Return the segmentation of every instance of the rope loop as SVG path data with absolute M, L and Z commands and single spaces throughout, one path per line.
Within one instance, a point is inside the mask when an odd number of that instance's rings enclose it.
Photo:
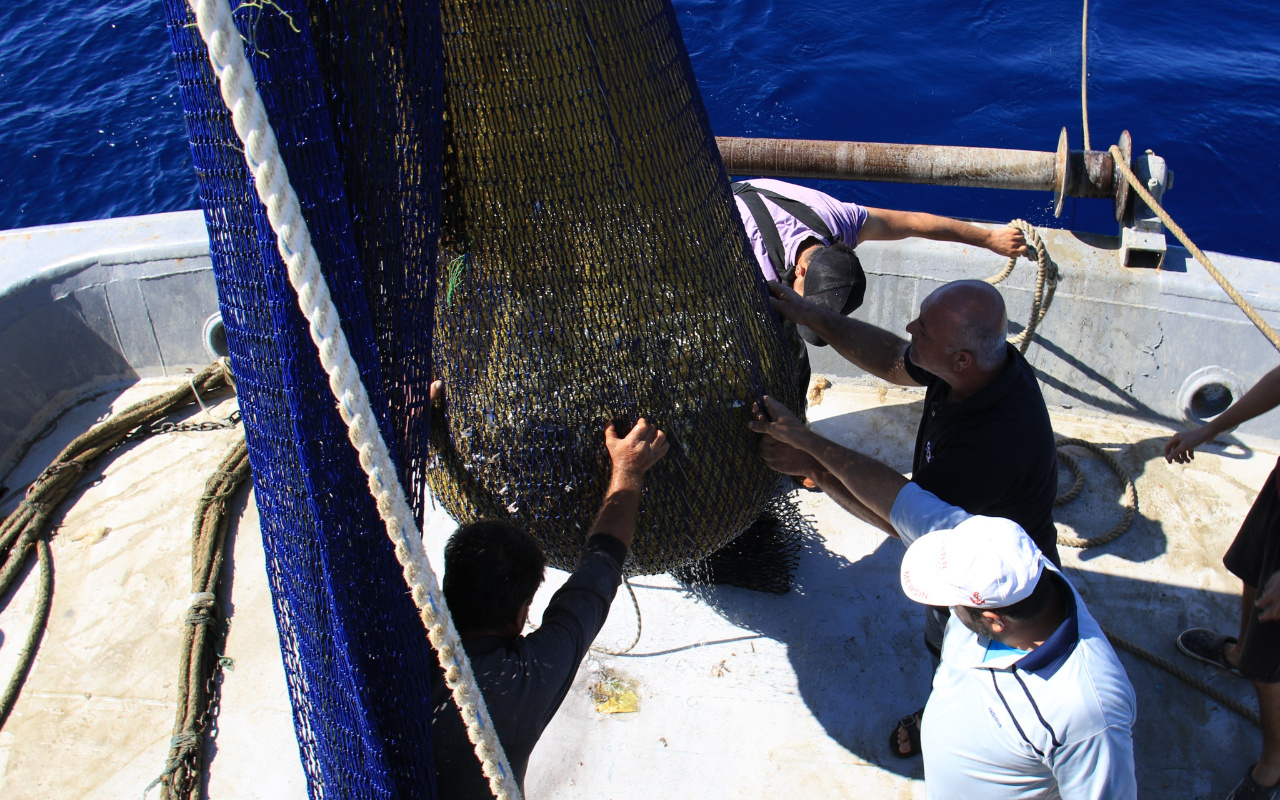
M 1008 342 L 1019 346 L 1019 352 L 1025 354 L 1029 347 L 1036 329 L 1046 314 L 1052 302 L 1060 276 L 1057 266 L 1052 262 L 1035 226 L 1020 219 L 1014 219 L 1007 226 L 1023 232 L 1028 244 L 1027 259 L 1036 261 L 1038 268 L 1035 291 L 1029 320 L 1023 331 L 1009 338 Z M 1004 270 L 984 280 L 989 284 L 995 285 L 1000 283 L 1011 275 L 1017 263 L 1017 256 L 1010 256 Z M 1035 255 L 1033 260 L 1032 251 Z
M 1078 496 L 1083 485 L 1083 476 L 1079 466 L 1073 457 L 1063 452 L 1062 448 L 1070 446 L 1080 447 L 1098 456 L 1117 476 L 1124 486 L 1124 497 L 1125 509 L 1120 521 L 1107 532 L 1087 539 L 1060 534 L 1057 539 L 1058 544 L 1074 548 L 1087 548 L 1094 547 L 1114 541 L 1130 527 L 1138 509 L 1138 498 L 1135 484 L 1127 471 L 1114 455 L 1095 444 L 1078 438 L 1057 437 L 1058 459 L 1067 462 L 1075 477 L 1074 485 L 1055 501 L 1055 505 L 1064 504 Z

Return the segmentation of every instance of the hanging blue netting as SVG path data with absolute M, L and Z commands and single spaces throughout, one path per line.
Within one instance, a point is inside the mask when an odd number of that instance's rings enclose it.
M 221 308 L 249 444 L 273 598 L 302 759 L 311 797 L 392 798 L 434 796 L 430 735 L 429 678 L 434 659 L 311 342 L 218 90 L 191 14 L 182 0 L 165 0 L 168 22 L 208 228 Z M 438 233 L 441 168 L 439 16 L 428 6 L 408 14 L 395 2 L 304 3 L 282 0 L 279 4 L 241 5 L 234 15 L 354 356 L 407 487 L 415 484 L 413 455 L 424 452 L 433 281 Z M 416 337 L 395 337 L 402 329 L 422 332 Z

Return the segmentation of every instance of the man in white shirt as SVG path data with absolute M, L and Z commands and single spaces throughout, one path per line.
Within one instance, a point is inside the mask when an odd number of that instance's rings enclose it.
M 942 660 L 921 725 L 927 796 L 932 800 L 1055 800 L 1111 800 L 1137 797 L 1131 732 L 1137 709 L 1132 687 L 1113 649 L 1074 588 L 1017 524 L 1002 518 L 975 516 L 944 502 L 880 462 L 829 441 L 808 429 L 782 405 L 766 396 L 763 409 L 756 405 L 752 431 L 763 434 L 762 455 L 769 464 L 780 444 L 806 451 L 843 482 L 860 503 L 887 519 L 908 548 L 900 569 L 903 591 L 916 602 L 952 607 L 943 641 Z

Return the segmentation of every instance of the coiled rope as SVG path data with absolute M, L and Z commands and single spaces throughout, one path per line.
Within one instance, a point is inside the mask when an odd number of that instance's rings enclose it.
M 492 791 L 501 800 L 520 798 L 520 791 L 495 732 L 483 698 L 423 547 L 422 539 L 369 401 L 319 265 L 296 195 L 290 183 L 227 0 L 191 0 L 191 5 L 224 101 L 229 110 L 260 200 L 276 235 L 278 248 L 330 385 L 368 481 L 407 584 L 435 649 Z
M 1058 437 L 1059 459 L 1067 464 L 1074 477 L 1072 487 L 1057 497 L 1054 505 L 1062 505 L 1073 500 L 1079 495 L 1084 483 L 1083 474 L 1076 460 L 1061 448 L 1070 446 L 1081 447 L 1099 456 L 1124 483 L 1126 506 L 1122 520 L 1104 534 L 1084 539 L 1060 534 L 1057 540 L 1060 545 L 1076 548 L 1086 548 L 1105 544 L 1114 540 L 1130 527 L 1138 509 L 1137 493 L 1133 480 L 1115 457 L 1097 445 L 1081 439 Z M 1171 674 L 1191 687 L 1200 691 L 1224 707 L 1261 727 L 1259 712 L 1241 703 L 1175 663 L 1124 638 L 1104 626 L 1104 632 L 1115 647 L 1122 649 Z
M 1109 466 L 1125 486 L 1125 510 L 1121 520 L 1107 532 L 1087 539 L 1060 534 L 1057 540 L 1060 545 L 1076 548 L 1094 547 L 1114 541 L 1130 527 L 1138 509 L 1138 498 L 1135 484 L 1129 474 L 1114 456 L 1097 445 L 1080 439 L 1058 436 L 1059 459 L 1073 472 L 1073 485 L 1055 500 L 1055 505 L 1062 505 L 1078 497 L 1083 487 L 1083 474 L 1076 460 L 1061 448 L 1075 446 L 1093 452 Z M 1126 165 L 1118 147 L 1109 148 L 1113 159 L 1132 186 L 1250 319 L 1279 350 L 1280 337 L 1220 273 L 1160 206 Z M 1025 353 L 1037 327 L 1051 304 L 1059 276 L 1056 266 L 1048 259 L 1047 252 L 1034 227 L 1021 220 L 1014 220 L 1009 225 L 1023 231 L 1031 248 L 1035 250 L 1039 270 L 1030 319 L 1024 331 L 1009 340 Z M 1112 644 L 1145 660 L 1205 694 L 1216 702 L 1260 727 L 1261 723 L 1258 713 L 1172 662 L 1104 628 Z M 985 281 L 993 285 L 1000 283 L 1012 273 L 1018 259 L 1011 256 L 1004 270 Z M 1086 150 L 1088 137 L 1087 106 L 1084 112 Z M 1085 33 L 1087 37 L 1087 0 L 1085 4 Z M 1082 102 L 1084 97 L 1082 66 Z
M 1112 454 L 1095 444 L 1078 438 L 1057 437 L 1058 459 L 1066 463 L 1074 476 L 1072 487 L 1055 499 L 1055 505 L 1062 505 L 1073 500 L 1080 494 L 1084 484 L 1083 474 L 1078 463 L 1070 454 L 1064 452 L 1063 448 L 1071 446 L 1083 448 L 1097 455 L 1120 479 L 1124 487 L 1125 510 L 1121 520 L 1107 532 L 1086 539 L 1060 534 L 1057 539 L 1058 544 L 1075 548 L 1090 548 L 1114 541 L 1130 527 L 1138 509 L 1138 499 L 1135 485 L 1127 471 Z
M 1029 347 L 1036 329 L 1047 313 L 1052 302 L 1060 275 L 1057 267 L 1049 257 L 1047 251 L 1034 226 L 1020 219 L 1013 219 L 1007 226 L 1024 232 L 1030 250 L 1034 251 L 1038 269 L 1035 289 L 1029 321 L 1023 331 L 1009 338 L 1009 342 L 1019 346 L 1019 352 L 1025 354 Z M 1018 259 L 1017 255 L 1009 257 L 1007 264 L 1001 272 L 986 279 L 987 284 L 998 285 L 1012 274 Z

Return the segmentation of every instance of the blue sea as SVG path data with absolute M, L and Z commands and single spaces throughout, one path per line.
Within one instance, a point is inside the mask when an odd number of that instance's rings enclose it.
M 1082 147 L 1080 92 L 1081 3 L 1055 0 L 1032 4 L 930 0 L 676 0 L 676 9 L 715 134 L 1054 150 L 1060 129 L 1066 126 L 1073 149 Z M 154 0 L 89 2 L 13 0 L 0 6 L 0 229 L 195 208 L 199 207 L 160 4 Z M 1275 186 L 1280 175 L 1280 2 L 1094 1 L 1089 10 L 1089 120 L 1093 148 L 1104 149 L 1128 128 L 1137 152 L 1148 148 L 1166 159 L 1177 178 L 1165 206 L 1201 247 L 1218 251 L 1280 261 L 1280 228 L 1273 223 Z M 822 182 L 816 185 L 844 199 L 871 205 L 1001 221 L 1021 217 L 1038 224 L 1115 234 L 1109 200 L 1071 200 L 1055 222 L 1049 194 L 887 184 Z

